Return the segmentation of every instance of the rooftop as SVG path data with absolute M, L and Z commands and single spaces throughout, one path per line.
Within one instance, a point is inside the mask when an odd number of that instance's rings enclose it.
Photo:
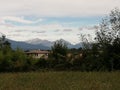
M 39 54 L 48 54 L 50 52 L 48 51 L 36 50 L 32 50 L 25 53 L 32 54 L 36 54 L 34 53 Z

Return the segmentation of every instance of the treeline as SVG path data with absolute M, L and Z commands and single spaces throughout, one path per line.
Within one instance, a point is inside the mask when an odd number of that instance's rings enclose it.
M 43 58 L 37 59 L 32 58 L 34 57 L 29 57 L 25 54 L 23 50 L 19 49 L 15 50 L 12 50 L 10 46 L 10 43 L 6 41 L 2 38 L 0 40 L 0 72 L 8 71 L 12 72 L 11 71 L 15 72 L 16 71 L 26 71 L 45 70 L 70 70 L 89 71 L 109 71 L 120 70 L 120 11 L 119 9 L 116 9 L 112 10 L 109 16 L 105 18 L 96 30 L 96 36 L 94 41 L 89 41 L 89 37 L 88 39 L 85 35 L 81 35 L 81 39 L 83 42 L 83 47 L 79 49 L 68 49 L 67 45 L 61 41 L 59 41 L 55 42 L 51 49 L 48 59 Z

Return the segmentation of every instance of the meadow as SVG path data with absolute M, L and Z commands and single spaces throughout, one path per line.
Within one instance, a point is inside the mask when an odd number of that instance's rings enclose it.
M 72 71 L 68 72 L 62 71 L 57 72 L 53 71 L 50 71 L 46 72 L 30 72 L 20 73 L 22 72 L 16 73 L 0 73 L 0 90 L 120 90 L 120 80 L 119 75 L 120 77 L 120 72 L 78 72 Z

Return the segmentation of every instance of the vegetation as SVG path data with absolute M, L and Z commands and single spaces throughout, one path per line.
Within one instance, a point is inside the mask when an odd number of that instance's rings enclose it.
M 87 61 L 86 65 L 88 69 L 93 70 L 97 69 L 95 70 L 99 71 L 97 70 L 103 70 L 101 71 L 105 70 L 110 71 L 116 70 L 120 70 L 120 10 L 118 9 L 114 9 L 107 18 L 103 19 L 102 23 L 100 25 L 99 29 L 96 34 L 96 39 L 95 37 L 96 42 L 91 44 L 91 43 L 86 42 L 85 44 L 87 44 L 87 48 L 85 48 L 85 52 L 87 56 L 85 58 L 86 62 Z
M 119 79 L 120 73 L 120 72 L 30 72 L 26 73 L 1 73 L 0 76 L 0 90 L 119 90 L 120 86 L 119 84 L 120 82 L 120 77 Z

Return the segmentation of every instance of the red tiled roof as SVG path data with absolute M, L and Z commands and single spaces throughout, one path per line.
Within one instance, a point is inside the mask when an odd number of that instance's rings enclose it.
M 25 53 L 30 54 L 48 54 L 50 52 L 46 51 L 36 50 L 32 50 L 28 52 Z

